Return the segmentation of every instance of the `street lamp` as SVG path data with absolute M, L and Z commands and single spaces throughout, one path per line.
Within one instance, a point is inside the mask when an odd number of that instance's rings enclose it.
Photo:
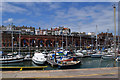
M 116 48 L 116 8 L 115 4 L 113 5 L 114 11 L 114 46 L 115 58 L 117 57 Z

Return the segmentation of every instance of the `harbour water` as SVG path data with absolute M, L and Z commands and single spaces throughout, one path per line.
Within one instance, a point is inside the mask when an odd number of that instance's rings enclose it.
M 100 58 L 93 58 L 90 57 L 86 58 L 78 58 L 81 60 L 81 64 L 78 64 L 78 65 L 67 68 L 68 69 L 78 69 L 91 68 L 95 68 L 110 67 L 116 67 L 120 66 L 120 64 L 119 66 L 120 62 L 117 62 L 113 60 L 104 60 Z M 40 66 L 42 65 L 37 65 L 35 64 L 31 61 L 25 61 L 17 63 L 4 64 L 1 66 L 6 67 L 27 67 L 36 66 Z M 60 68 L 56 67 L 50 67 L 52 66 L 47 63 L 45 63 L 44 66 L 49 66 L 43 70 L 57 70 Z

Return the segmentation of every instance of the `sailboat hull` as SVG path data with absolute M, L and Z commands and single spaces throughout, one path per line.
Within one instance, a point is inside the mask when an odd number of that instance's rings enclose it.
M 15 58 L 17 59 L 12 59 L 0 60 L 0 64 L 3 64 L 14 63 L 20 62 L 24 60 L 24 58 Z
M 73 66 L 78 65 L 82 62 L 80 61 L 78 61 L 74 64 L 58 64 L 58 68 L 69 68 Z
M 93 54 L 90 56 L 93 58 L 101 58 L 103 56 L 101 55 L 95 54 L 97 55 Z
M 114 58 L 114 57 L 110 55 L 111 56 L 107 55 L 106 56 L 102 56 L 102 59 L 109 60 L 115 59 Z

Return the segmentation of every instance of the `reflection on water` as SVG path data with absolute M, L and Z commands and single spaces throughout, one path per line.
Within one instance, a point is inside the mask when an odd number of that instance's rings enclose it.
M 117 67 L 118 66 L 118 62 L 116 62 L 113 60 L 105 60 L 98 58 L 83 58 L 82 61 L 82 66 L 81 64 L 80 68 L 93 68 L 106 67 Z
M 88 68 L 93 68 L 106 67 L 117 67 L 118 66 L 118 62 L 116 62 L 113 60 L 103 60 L 100 58 L 81 58 L 79 59 L 83 62 L 81 64 L 74 66 L 73 66 L 69 68 L 75 69 Z M 1 66 L 12 66 L 10 67 L 14 66 L 17 67 L 17 66 L 21 67 L 26 66 L 30 66 L 28 67 L 33 66 L 40 66 L 42 65 L 37 65 L 35 64 L 31 61 L 24 61 L 22 62 L 16 63 L 4 64 Z M 48 66 L 48 67 L 44 69 L 46 70 L 55 70 L 59 68 L 55 67 L 51 67 L 49 64 L 45 63 L 44 66 Z

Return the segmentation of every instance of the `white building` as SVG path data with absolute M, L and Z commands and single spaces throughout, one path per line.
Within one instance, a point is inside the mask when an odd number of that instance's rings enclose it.
M 38 29 L 35 30 L 35 35 L 40 35 L 40 30 Z
M 88 35 L 95 36 L 97 35 L 93 32 L 89 32 Z
M 57 27 L 55 28 L 53 29 L 52 27 L 51 30 L 52 28 L 51 32 L 52 30 L 52 35 L 70 35 L 71 34 L 71 30 L 68 28 L 61 27 Z

